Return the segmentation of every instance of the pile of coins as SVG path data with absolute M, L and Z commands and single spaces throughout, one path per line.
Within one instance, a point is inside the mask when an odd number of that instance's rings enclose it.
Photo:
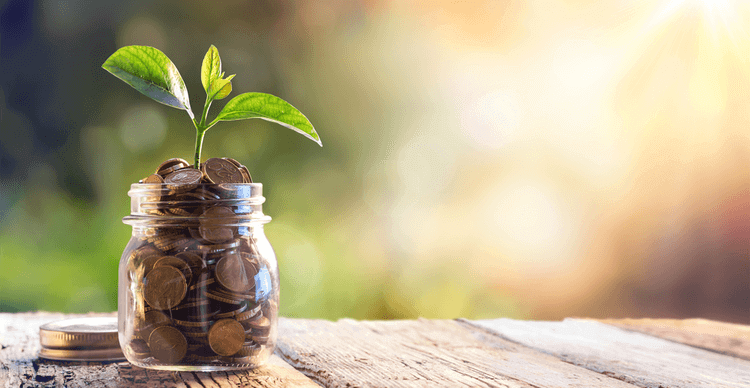
M 161 164 L 155 172 L 139 183 L 162 184 L 158 196 L 150 198 L 146 213 L 159 219 L 168 219 L 170 223 L 139 229 L 139 242 L 128 251 L 127 278 L 131 285 L 128 290 L 134 309 L 132 320 L 132 337 L 126 346 L 126 355 L 144 364 L 203 365 L 212 362 L 239 364 L 256 364 L 255 357 L 265 349 L 273 347 L 271 331 L 277 312 L 278 289 L 272 283 L 272 270 L 260 253 L 250 228 L 237 226 L 237 218 L 249 211 L 231 200 L 238 197 L 236 183 L 252 183 L 247 167 L 230 158 L 210 158 L 196 170 L 183 159 L 170 159 Z
M 236 160 L 231 158 L 211 158 L 201 164 L 199 169 L 191 168 L 189 163 L 185 160 L 180 158 L 173 158 L 164 162 L 157 168 L 156 172 L 141 180 L 139 183 L 154 184 L 166 183 L 172 185 L 190 185 L 202 183 L 209 184 L 236 183 L 252 183 L 252 179 L 247 168 Z

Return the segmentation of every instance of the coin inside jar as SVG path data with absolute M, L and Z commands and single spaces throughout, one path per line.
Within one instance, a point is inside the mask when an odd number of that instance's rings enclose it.
M 192 271 L 188 263 L 180 258 L 173 256 L 163 256 L 154 264 L 154 268 L 164 266 L 169 266 L 177 269 L 181 271 L 186 279 L 186 283 L 190 284 L 192 277 Z
M 146 311 L 141 321 L 140 319 L 136 321 L 135 329 L 139 336 L 145 339 L 147 339 L 152 331 L 157 328 L 162 326 L 166 326 L 171 324 L 171 319 L 164 314 L 160 311 L 156 310 Z
M 164 363 L 171 364 L 178 362 L 186 355 L 187 349 L 187 341 L 184 335 L 176 328 L 169 326 L 163 326 L 154 330 L 149 337 L 148 342 L 149 348 L 152 356 L 157 360 Z
M 255 287 L 255 282 L 254 277 L 257 273 L 257 269 L 255 265 L 240 254 L 236 253 L 225 256 L 218 261 L 216 265 L 216 280 L 225 288 L 234 292 L 246 292 Z
M 245 340 L 245 334 L 244 329 L 240 323 L 233 319 L 228 318 L 217 321 L 210 329 L 208 335 L 208 341 L 212 350 L 218 354 L 224 356 L 230 356 L 238 352 L 242 347 Z
M 187 285 L 185 277 L 180 270 L 169 266 L 153 268 L 146 277 L 144 283 L 144 297 L 147 303 L 152 307 L 159 310 L 170 309 L 174 307 L 181 302 L 187 291 Z
M 244 181 L 243 176 L 239 169 L 231 162 L 227 160 L 219 158 L 210 158 L 203 164 L 203 171 L 207 179 L 212 183 L 218 184 L 225 183 L 243 183 Z
M 201 224 L 198 231 L 201 237 L 207 241 L 215 243 L 218 243 L 230 240 L 234 237 L 237 227 L 231 227 L 226 225 L 232 218 L 236 217 L 235 213 L 228 207 L 220 206 L 208 208 L 201 216 L 200 219 Z
M 151 246 L 145 246 L 140 248 L 133 253 L 134 256 L 130 262 L 131 269 L 137 277 L 144 277 L 152 270 L 157 260 L 163 255 L 161 251 Z

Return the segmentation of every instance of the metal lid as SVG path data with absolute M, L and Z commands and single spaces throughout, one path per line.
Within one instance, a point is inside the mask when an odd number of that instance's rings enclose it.
M 40 356 L 51 360 L 82 361 L 115 361 L 125 359 L 119 344 L 117 317 L 86 317 L 57 321 L 45 324 L 40 327 L 40 340 L 42 347 L 40 351 Z

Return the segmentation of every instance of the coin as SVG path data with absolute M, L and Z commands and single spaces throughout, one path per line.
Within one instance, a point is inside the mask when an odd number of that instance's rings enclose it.
M 260 315 L 261 311 L 261 305 L 257 305 L 252 307 L 244 312 L 239 314 L 235 318 L 236 320 L 241 322 L 246 329 L 251 329 L 250 324 L 252 322 Z
M 181 302 L 187 291 L 187 285 L 186 280 L 181 271 L 173 267 L 167 266 L 156 267 L 147 275 L 144 282 L 144 297 L 146 301 L 150 306 L 160 310 L 169 309 L 174 307 Z
M 254 342 L 250 341 L 251 342 L 245 342 L 240 350 L 236 354 L 236 356 L 241 357 L 248 357 L 257 355 L 264 348 L 258 344 Z
M 161 251 L 151 246 L 143 246 L 134 252 L 129 264 L 131 270 L 134 274 L 136 278 L 143 278 L 151 271 L 156 261 L 163 255 Z
M 238 167 L 238 168 L 243 176 L 244 180 L 244 183 L 253 183 L 252 178 L 246 166 L 242 165 Z
M 220 294 L 215 291 L 210 291 L 206 293 L 207 297 L 220 302 L 231 304 L 239 304 L 246 300 L 243 299 L 221 294 Z
M 245 334 L 244 329 L 240 323 L 233 319 L 228 318 L 217 321 L 209 330 L 208 339 L 209 344 L 212 350 L 218 354 L 224 356 L 230 356 L 238 352 L 242 347 L 245 340 Z
M 231 291 L 240 293 L 250 291 L 255 285 L 255 281 L 254 277 L 258 270 L 254 264 L 239 254 L 233 254 L 222 257 L 217 263 L 216 268 L 216 279 L 223 287 Z
M 238 168 L 239 168 L 243 165 L 240 162 L 235 159 L 227 157 L 224 157 L 220 159 L 222 159 L 228 161 L 234 165 Z
M 249 328 L 250 327 L 253 336 L 267 336 L 270 331 L 270 320 L 266 317 L 261 315 L 248 323 Z
M 165 178 L 165 182 L 169 184 L 176 185 L 192 185 L 200 183 L 203 173 L 199 170 L 191 168 L 184 168 L 170 174 Z
M 210 158 L 204 163 L 203 170 L 208 181 L 215 184 L 228 183 L 243 183 L 244 181 L 242 174 L 238 168 L 230 161 L 219 158 Z
M 164 180 L 160 175 L 156 174 L 152 174 L 147 177 L 143 179 L 143 183 L 146 184 L 159 184 L 164 183 Z
M 181 158 L 173 158 L 167 160 L 160 164 L 156 170 L 156 174 L 163 176 L 167 175 L 172 172 L 176 170 L 174 167 L 183 168 L 190 166 L 189 162 Z M 166 171 L 170 169 L 170 171 Z
M 141 320 L 136 320 L 134 329 L 139 337 L 147 339 L 151 332 L 158 327 L 169 325 L 171 324 L 171 319 L 159 310 L 152 310 L 146 312 Z
M 175 166 L 163 169 L 159 171 L 158 175 L 165 177 L 174 172 L 178 170 L 190 167 L 189 165 L 184 165 L 180 164 Z
M 216 253 L 220 252 L 224 252 L 229 249 L 237 248 L 240 244 L 240 240 L 236 240 L 224 243 L 208 244 L 200 244 L 197 248 L 204 252 L 208 254 Z
M 216 314 L 214 318 L 220 319 L 233 317 L 247 310 L 249 303 L 246 302 L 239 305 L 232 305 L 235 306 L 239 306 L 232 310 L 228 310 L 224 312 Z
M 230 158 L 224 157 L 226 158 L 221 158 L 228 161 L 234 165 L 238 168 L 243 177 L 243 183 L 252 183 L 252 179 L 248 170 L 246 167 L 236 160 L 232 158 Z
M 186 262 L 191 269 L 191 270 L 195 270 L 195 269 L 199 270 L 203 269 L 207 266 L 200 255 L 195 252 L 191 251 L 185 251 L 187 252 L 182 252 L 175 255 L 177 257 L 182 260 Z
M 198 231 L 201 237 L 209 242 L 218 243 L 227 241 L 233 239 L 238 227 L 231 227 L 226 224 L 234 222 L 235 214 L 229 207 L 221 206 L 208 208 L 200 217 L 201 224 Z
M 187 341 L 184 335 L 176 328 L 169 326 L 163 326 L 154 330 L 149 337 L 148 343 L 151 354 L 155 359 L 163 363 L 172 364 L 179 362 L 186 355 L 187 349 Z
M 181 271 L 186 279 L 186 283 L 190 284 L 192 277 L 192 271 L 188 263 L 181 259 L 175 256 L 163 256 L 154 264 L 154 268 L 165 266 L 169 266 L 177 269 Z
M 131 341 L 128 346 L 135 357 L 139 359 L 143 359 L 149 356 L 150 350 L 146 341 L 142 339 L 136 338 Z

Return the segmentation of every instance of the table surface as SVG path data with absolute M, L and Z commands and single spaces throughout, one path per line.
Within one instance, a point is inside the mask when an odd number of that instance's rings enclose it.
M 39 325 L 64 318 L 109 314 L 71 315 L 37 312 L 33 313 L 0 313 L 0 387 L 43 387 L 54 386 L 77 387 L 318 387 L 624 387 L 750 387 L 750 326 L 697 319 L 683 320 L 663 320 L 655 319 L 621 320 L 568 319 L 561 321 L 523 321 L 507 319 L 479 320 L 442 320 L 358 321 L 347 319 L 332 321 L 281 318 L 279 324 L 280 337 L 276 353 L 265 367 L 254 370 L 207 373 L 154 371 L 136 367 L 127 362 L 113 363 L 71 363 L 47 361 L 39 358 Z

